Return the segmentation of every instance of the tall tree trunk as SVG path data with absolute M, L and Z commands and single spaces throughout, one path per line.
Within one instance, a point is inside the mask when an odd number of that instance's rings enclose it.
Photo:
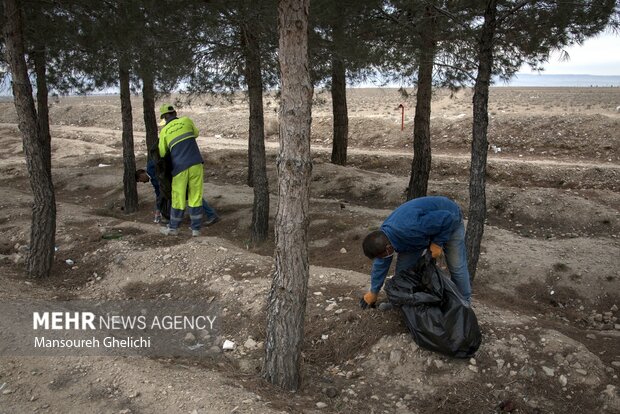
M 248 171 L 247 180 L 246 184 L 250 187 L 254 187 L 254 176 L 253 178 L 254 172 L 253 157 L 253 151 L 254 149 L 251 142 L 249 140 L 248 142 Z
M 414 121 L 413 144 L 414 153 L 408 190 L 407 199 L 411 199 L 426 196 L 431 167 L 431 147 L 430 124 L 432 92 L 432 78 L 436 45 L 434 34 L 435 17 L 433 8 L 427 5 L 425 13 L 425 20 L 420 33 L 421 37 L 421 47 L 419 64 L 415 114 Z
M 12 75 L 12 88 L 19 125 L 23 140 L 23 144 L 34 200 L 32 212 L 32 218 L 29 253 L 26 262 L 27 272 L 30 277 L 45 277 L 49 276 L 53 262 L 56 224 L 56 211 L 55 196 L 52 178 L 49 168 L 51 155 L 49 143 L 45 142 L 47 138 L 42 136 L 39 125 L 32 95 L 32 89 L 26 65 L 23 35 L 23 23 L 19 1 L 13 0 L 4 0 L 4 34 L 6 60 Z
M 263 375 L 268 381 L 288 390 L 296 390 L 300 384 L 300 365 L 309 272 L 307 234 L 309 219 L 309 187 L 312 165 L 310 152 L 311 101 L 313 90 L 308 71 L 309 64 L 307 47 L 308 35 L 308 16 L 309 0 L 279 0 L 279 57 L 281 77 L 280 148 L 277 164 L 279 183 L 279 200 L 276 222 L 276 244 L 275 255 L 276 267 L 268 300 L 266 351 Z
M 244 23 L 242 29 L 243 43 L 245 58 L 245 74 L 247 82 L 249 99 L 249 131 L 250 163 L 253 167 L 252 182 L 254 195 L 252 215 L 251 234 L 252 243 L 260 243 L 267 239 L 269 216 L 269 193 L 266 169 L 266 159 L 264 139 L 263 88 L 261 66 L 260 45 L 253 29 Z
M 479 258 L 481 242 L 484 230 L 484 224 L 486 217 L 486 196 L 485 192 L 486 180 L 487 151 L 488 145 L 487 137 L 488 119 L 488 102 L 490 81 L 493 64 L 493 45 L 496 28 L 497 0 L 490 0 L 487 5 L 479 45 L 479 64 L 477 76 L 474 88 L 473 107 L 472 149 L 469 191 L 470 197 L 469 213 L 466 237 L 466 244 L 470 277 L 472 281 L 475 277 L 476 269 Z
M 344 30 L 341 21 L 332 27 L 334 47 L 331 64 L 332 73 L 331 84 L 331 89 L 333 116 L 333 142 L 331 158 L 331 162 L 335 164 L 342 165 L 346 164 L 348 141 L 348 116 L 346 92 L 346 71 L 345 62 L 340 52 L 343 46 Z
M 39 45 L 32 53 L 35 68 L 36 80 L 37 111 L 40 137 L 43 147 L 46 162 L 45 167 L 51 177 L 51 139 L 49 123 L 48 87 L 47 85 L 46 72 L 47 59 L 45 46 Z
M 124 195 L 125 197 L 124 210 L 126 214 L 137 212 L 138 207 L 138 200 L 137 187 L 135 177 L 136 166 L 135 159 L 133 135 L 133 128 L 132 111 L 129 78 L 129 66 L 126 57 L 122 56 L 119 59 L 120 96 L 121 100 L 122 132 L 123 156 L 124 171 L 123 178 Z
M 157 120 L 155 112 L 155 96 L 154 79 L 150 69 L 143 69 L 141 75 L 143 83 L 142 91 L 143 99 L 143 114 L 146 136 L 147 156 L 150 160 L 150 149 L 158 145 L 158 137 Z

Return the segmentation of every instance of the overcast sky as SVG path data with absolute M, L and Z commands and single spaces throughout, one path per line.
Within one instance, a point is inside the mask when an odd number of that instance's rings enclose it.
M 543 65 L 545 70 L 541 74 L 562 74 L 612 76 L 620 76 L 620 35 L 606 33 L 586 40 L 583 45 L 571 47 L 566 49 L 570 57 L 568 61 L 560 61 L 561 52 L 556 52 L 551 55 L 547 64 Z M 0 96 L 9 95 L 11 90 L 8 86 L 8 82 L 0 83 Z M 521 68 L 520 73 L 533 73 L 527 65 Z M 371 87 L 375 87 L 374 83 L 364 83 L 356 86 Z M 390 86 L 399 86 L 395 84 Z
M 611 34 L 601 34 L 603 35 L 586 40 L 582 46 L 577 46 L 565 49 L 571 58 L 567 61 L 560 61 L 560 53 L 556 52 L 551 55 L 548 63 L 544 65 L 545 70 L 542 74 L 577 74 L 600 75 L 611 75 L 620 76 L 620 36 Z M 531 73 L 530 67 L 523 67 L 521 73 Z

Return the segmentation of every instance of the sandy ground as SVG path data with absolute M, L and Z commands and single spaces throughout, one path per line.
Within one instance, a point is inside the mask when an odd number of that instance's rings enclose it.
M 389 89 L 349 90 L 350 130 L 349 167 L 330 165 L 331 103 L 327 92 L 315 92 L 312 138 L 314 166 L 311 188 L 310 258 L 311 268 L 303 362 L 303 388 L 293 394 L 278 390 L 261 380 L 266 297 L 271 282 L 273 237 L 261 247 L 248 246 L 253 191 L 244 184 L 247 172 L 247 100 L 243 97 L 197 99 L 179 110 L 194 119 L 201 130 L 200 144 L 205 160 L 205 194 L 224 219 L 195 239 L 185 229 L 180 237 L 164 238 L 152 222 L 153 193 L 149 185 L 139 185 L 140 211 L 132 216 L 122 213 L 122 164 L 118 97 L 60 98 L 51 105 L 53 172 L 58 202 L 58 250 L 51 279 L 40 282 L 23 278 L 23 254 L 28 243 L 31 194 L 12 103 L 0 101 L 0 136 L 4 149 L 0 156 L 0 220 L 1 296 L 5 301 L 28 298 L 74 300 L 179 299 L 214 300 L 221 309 L 222 329 L 211 340 L 216 347 L 198 358 L 161 358 L 112 356 L 30 357 L 3 356 L 0 366 L 0 412 L 101 413 L 350 412 L 400 413 L 509 412 L 541 413 L 582 412 L 620 412 L 620 320 L 620 121 L 618 88 L 494 88 L 491 95 L 489 143 L 502 150 L 489 154 L 488 219 L 472 301 L 483 332 L 483 344 L 473 360 L 455 360 L 417 347 L 408 334 L 399 311 L 359 310 L 357 301 L 368 285 L 370 263 L 361 253 L 360 240 L 402 202 L 410 166 L 414 98 Z M 467 211 L 471 91 L 436 91 L 433 103 L 433 162 L 429 192 L 451 196 Z M 270 95 L 266 99 L 266 125 L 272 220 L 276 210 L 277 101 Z M 137 164 L 146 162 L 140 99 L 133 99 Z M 405 131 L 400 131 L 400 102 L 407 108 Z M 224 339 L 237 343 L 235 351 L 220 351 Z

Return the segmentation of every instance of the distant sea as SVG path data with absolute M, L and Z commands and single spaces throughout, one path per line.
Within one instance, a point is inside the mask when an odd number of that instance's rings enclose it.
M 563 75 L 541 74 L 531 74 L 518 73 L 507 83 L 495 78 L 494 86 L 505 87 L 595 87 L 620 87 L 620 76 L 577 75 Z
M 548 74 L 518 73 L 507 83 L 497 78 L 494 79 L 493 87 L 620 87 L 620 75 L 608 76 L 573 74 L 566 74 L 560 75 Z M 5 80 L 5 82 L 0 82 L 0 101 L 8 101 L 12 100 L 11 92 L 9 82 Z M 362 83 L 348 87 L 359 88 L 397 88 L 401 85 L 395 84 L 389 84 L 381 86 L 373 83 Z M 104 92 L 99 92 L 94 94 L 117 94 L 118 92 L 112 88 Z M 412 85 L 407 86 L 412 88 Z

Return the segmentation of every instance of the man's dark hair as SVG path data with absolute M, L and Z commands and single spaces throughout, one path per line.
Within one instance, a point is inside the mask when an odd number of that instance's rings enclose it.
M 378 230 L 370 233 L 366 236 L 362 244 L 363 249 L 364 253 L 368 258 L 373 259 L 377 258 L 380 255 L 385 252 L 386 248 L 390 242 L 386 235 L 382 231 Z
M 143 169 L 139 169 L 135 171 L 135 177 L 136 181 L 138 181 L 141 174 L 145 173 L 147 172 Z

